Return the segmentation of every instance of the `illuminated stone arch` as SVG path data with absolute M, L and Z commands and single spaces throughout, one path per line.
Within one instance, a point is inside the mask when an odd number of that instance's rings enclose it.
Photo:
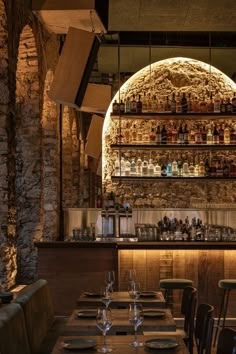
M 194 59 L 177 57 L 159 61 L 145 67 L 136 73 L 124 83 L 114 97 L 107 111 L 103 128 L 102 169 L 103 190 L 108 192 L 113 191 L 123 199 L 129 199 L 131 203 L 134 207 L 168 207 L 172 202 L 172 197 L 178 195 L 176 207 L 190 207 L 194 201 L 199 200 L 204 203 L 210 200 L 213 201 L 220 193 L 225 194 L 229 202 L 236 202 L 236 186 L 234 183 L 208 184 L 206 190 L 196 183 L 193 185 L 180 182 L 172 183 L 162 182 L 151 182 L 147 184 L 140 182 L 135 183 L 129 182 L 113 182 L 111 178 L 114 171 L 114 162 L 118 152 L 111 149 L 110 145 L 116 143 L 116 139 L 121 123 L 121 129 L 125 128 L 125 120 L 113 119 L 110 116 L 113 102 L 120 99 L 124 100 L 129 97 L 140 95 L 155 95 L 164 99 L 171 96 L 173 92 L 178 93 L 190 93 L 193 98 L 196 96 L 206 96 L 211 92 L 215 93 L 217 90 L 223 95 L 230 98 L 236 90 L 236 85 L 231 79 L 218 69 L 208 64 Z M 131 124 L 135 124 L 138 129 L 143 129 L 139 126 L 140 120 L 132 119 Z M 157 161 L 159 152 L 154 152 L 151 157 Z M 194 153 L 185 152 L 192 159 Z M 128 151 L 127 153 L 131 155 L 133 151 Z M 218 187 L 219 193 L 214 192 Z M 224 158 L 223 151 L 220 158 Z M 151 156 L 146 153 L 146 158 Z M 163 159 L 167 157 L 163 155 Z M 235 158 L 232 153 L 232 158 Z
M 17 262 L 18 280 L 28 283 L 35 279 L 36 273 L 37 253 L 33 243 L 40 239 L 42 234 L 41 195 L 41 133 L 40 110 L 38 60 L 35 39 L 32 29 L 27 25 L 23 29 L 20 38 L 19 44 L 16 77 L 16 186 L 16 221 L 17 243 Z
M 42 226 L 42 241 L 57 240 L 59 229 L 59 163 L 59 152 L 58 133 L 59 135 L 58 119 L 59 113 L 57 104 L 49 99 L 48 94 L 53 78 L 53 72 L 48 69 L 45 80 L 43 97 L 42 126 Z

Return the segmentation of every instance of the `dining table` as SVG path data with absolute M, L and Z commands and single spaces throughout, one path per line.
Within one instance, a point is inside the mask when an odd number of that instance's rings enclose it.
M 138 330 L 141 333 L 145 331 L 163 331 L 167 332 L 176 330 L 176 323 L 171 313 L 170 309 L 147 308 L 143 308 L 143 321 L 141 325 Z M 96 324 L 96 319 L 97 309 L 93 308 L 84 308 L 74 309 L 66 324 L 67 330 L 70 333 L 78 333 L 88 335 L 94 335 L 101 334 Z M 110 335 L 125 335 L 134 333 L 134 326 L 129 323 L 128 318 L 128 309 L 112 309 L 112 317 L 113 323 L 111 328 L 108 333 Z
M 182 338 L 173 336 L 166 337 L 156 336 L 150 336 L 138 335 L 138 341 L 144 345 L 136 348 L 129 344 L 134 341 L 134 336 L 128 335 L 125 336 L 119 335 L 114 336 L 113 335 L 106 337 L 107 346 L 112 349 L 113 354 L 145 354 L 149 353 L 156 354 L 190 354 Z M 102 347 L 103 343 L 102 335 L 93 337 L 89 336 L 64 336 L 59 337 L 52 351 L 52 354 L 71 354 L 75 353 L 86 354 L 94 354 L 98 349 Z
M 143 307 L 150 307 L 165 308 L 166 304 L 165 299 L 161 291 L 142 291 L 139 297 L 136 301 L 137 303 L 141 303 Z M 108 307 L 113 308 L 117 308 L 122 309 L 128 308 L 129 304 L 133 301 L 128 292 L 129 291 L 114 291 L 112 294 L 112 300 Z M 83 292 L 77 300 L 78 307 L 86 306 L 85 307 L 91 306 L 98 307 L 101 303 L 101 294 L 94 292 Z

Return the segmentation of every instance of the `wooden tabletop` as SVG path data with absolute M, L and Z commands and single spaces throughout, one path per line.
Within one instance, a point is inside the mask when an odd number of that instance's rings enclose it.
M 144 296 L 146 292 L 143 292 L 144 295 L 139 298 L 136 302 L 141 303 L 143 307 L 151 307 L 164 308 L 165 306 L 165 301 L 164 297 L 162 293 L 157 291 L 153 297 Z M 109 307 L 114 308 L 128 308 L 129 304 L 134 301 L 133 300 L 129 295 L 127 291 L 118 291 L 112 293 L 112 301 L 109 306 Z M 84 306 L 96 306 L 96 307 L 101 305 L 101 300 L 99 296 L 98 297 L 88 296 L 84 294 L 82 294 L 77 300 L 77 304 L 79 307 Z M 93 294 L 92 292 L 91 295 Z
M 149 350 L 144 346 L 137 349 L 128 344 L 134 341 L 134 336 L 127 335 L 129 336 L 107 336 L 107 345 L 113 349 L 112 353 L 119 354 L 142 354 L 153 353 L 160 354 L 158 353 L 173 354 L 190 354 L 186 347 L 182 339 L 177 337 L 176 340 L 178 345 L 175 349 L 155 350 Z M 77 336 L 69 337 L 59 337 L 53 349 L 52 354 L 69 354 L 67 353 L 94 354 L 96 351 L 96 349 L 102 347 L 102 336 L 92 337 L 97 343 L 96 347 L 91 349 L 69 350 L 63 348 L 63 344 L 65 340 L 76 339 L 74 338 L 81 339 L 91 339 L 91 337 Z M 158 338 L 162 338 L 155 336 L 150 336 L 138 335 L 138 341 L 143 343 L 149 339 Z M 170 338 L 176 338 L 172 336 L 171 336 Z
M 141 333 L 144 331 L 176 331 L 176 324 L 171 313 L 170 309 L 149 309 L 151 310 L 145 308 L 144 313 L 144 319 L 142 324 L 139 328 L 139 332 Z M 98 335 L 101 333 L 96 324 L 96 309 L 87 310 L 83 308 L 74 310 L 67 323 L 67 327 L 70 333 L 79 333 L 87 335 Z M 128 322 L 128 309 L 112 309 L 112 313 L 113 323 L 111 328 L 108 333 L 108 335 L 121 334 L 134 334 L 134 326 Z M 154 316 L 156 311 L 164 312 L 164 317 L 160 318 Z M 88 311 L 92 311 L 92 315 L 95 316 L 87 318 Z M 82 313 L 82 317 L 80 316 Z

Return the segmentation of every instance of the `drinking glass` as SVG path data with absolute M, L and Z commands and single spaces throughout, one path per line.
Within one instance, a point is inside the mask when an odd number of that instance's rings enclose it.
M 127 278 L 129 282 L 134 282 L 136 279 L 136 270 L 134 269 L 129 269 L 127 272 Z
M 131 282 L 130 283 L 128 289 L 129 296 L 133 299 L 134 299 L 134 303 L 138 298 L 139 300 L 140 294 L 141 296 L 140 284 L 141 283 L 133 281 Z
M 103 337 L 103 346 L 96 351 L 103 353 L 108 353 L 112 351 L 112 349 L 108 347 L 107 348 L 106 339 L 106 335 L 107 331 L 111 328 L 112 324 L 112 314 L 110 309 L 104 308 L 98 308 L 97 310 L 96 323 L 98 328 L 102 331 Z
M 105 274 L 105 280 L 106 284 L 110 287 L 112 293 L 113 289 L 113 285 L 115 282 L 115 272 L 113 271 L 107 271 Z
M 143 346 L 143 343 L 138 341 L 137 336 L 137 331 L 138 327 L 142 324 L 143 320 L 142 306 L 141 304 L 133 303 L 131 304 L 129 304 L 129 309 L 128 314 L 129 318 L 129 322 L 134 325 L 134 341 L 131 343 L 129 344 L 135 347 Z
M 102 288 L 100 293 L 102 294 L 101 299 L 101 300 L 105 305 L 107 309 L 112 300 L 112 294 L 111 289 L 109 285 L 108 285 L 104 288 L 106 289 Z

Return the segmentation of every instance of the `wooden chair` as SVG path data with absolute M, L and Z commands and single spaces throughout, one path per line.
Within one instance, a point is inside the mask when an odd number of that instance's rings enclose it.
M 212 338 L 213 326 L 214 322 L 213 319 L 213 315 L 214 307 L 209 304 L 200 304 L 197 308 L 196 318 L 194 332 L 194 336 L 197 348 L 197 353 L 200 354 L 210 354 L 211 352 L 211 346 Z
M 225 328 L 220 331 L 220 332 L 217 345 L 217 349 L 216 354 L 232 354 L 236 353 L 236 330 L 234 330 L 230 328 Z

